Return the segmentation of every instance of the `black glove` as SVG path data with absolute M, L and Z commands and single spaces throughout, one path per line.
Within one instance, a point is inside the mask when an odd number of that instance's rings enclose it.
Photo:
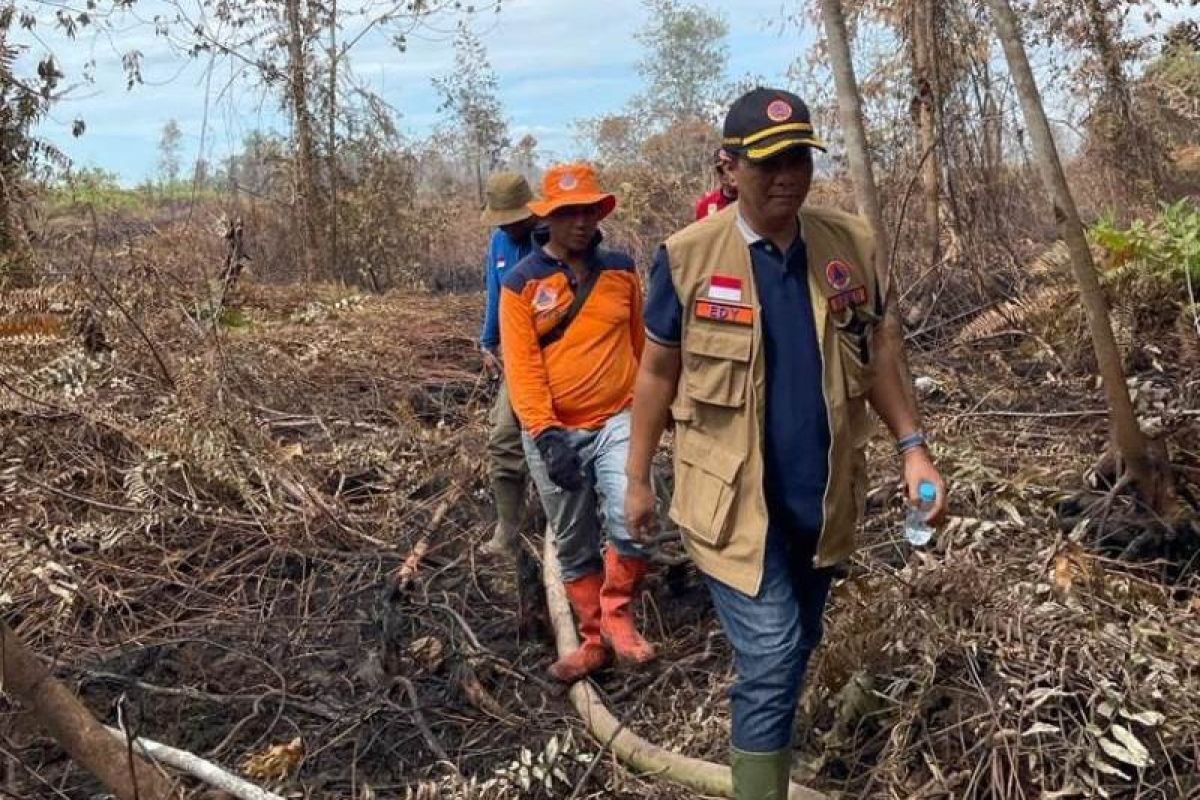
M 581 462 L 578 454 L 569 442 L 565 430 L 558 428 L 549 428 L 535 438 L 535 444 L 546 466 L 549 477 L 553 482 L 564 490 L 573 492 L 582 489 L 584 485 Z

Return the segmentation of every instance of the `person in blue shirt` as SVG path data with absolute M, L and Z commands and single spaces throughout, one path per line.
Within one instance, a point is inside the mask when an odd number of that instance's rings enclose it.
M 533 251 L 533 232 L 538 220 L 526 205 L 534 198 L 528 183 L 522 175 L 512 172 L 497 172 L 489 178 L 486 193 L 486 205 L 481 218 L 483 223 L 493 228 L 485 263 L 487 295 L 480 345 L 485 369 L 490 375 L 499 379 L 499 387 L 489 418 L 491 428 L 488 444 L 490 478 L 497 515 L 497 525 L 493 537 L 483 545 L 484 555 L 515 557 L 523 517 L 528 470 L 525 462 L 520 426 L 513 412 L 501 366 L 499 312 L 500 288 L 506 273 Z

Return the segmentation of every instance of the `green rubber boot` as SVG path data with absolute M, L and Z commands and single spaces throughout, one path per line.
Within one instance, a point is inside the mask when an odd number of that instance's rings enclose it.
M 497 478 L 492 481 L 493 496 L 498 519 L 495 533 L 481 548 L 483 555 L 490 557 L 515 557 L 519 544 L 520 529 L 524 514 L 525 485 L 523 481 L 509 478 Z
M 732 752 L 732 765 L 733 795 L 735 800 L 787 800 L 790 784 L 791 749 L 765 753 L 744 752 L 734 748 Z

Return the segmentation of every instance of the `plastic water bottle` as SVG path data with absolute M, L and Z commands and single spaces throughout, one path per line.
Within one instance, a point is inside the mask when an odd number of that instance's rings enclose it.
M 933 534 L 933 529 L 927 520 L 937 498 L 937 491 L 935 485 L 929 481 L 923 480 L 918 485 L 919 503 L 915 506 L 910 505 L 907 511 L 904 530 L 905 537 L 910 544 L 920 547 L 929 543 Z

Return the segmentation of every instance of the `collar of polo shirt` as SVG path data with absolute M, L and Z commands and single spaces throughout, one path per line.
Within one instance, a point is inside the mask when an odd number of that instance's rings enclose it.
M 766 237 L 761 235 L 755 231 L 745 219 L 741 213 L 739 208 L 736 213 L 736 224 L 739 231 L 749 247 L 766 239 Z M 804 237 L 803 221 L 797 214 L 797 223 L 799 227 L 798 237 L 803 241 Z

